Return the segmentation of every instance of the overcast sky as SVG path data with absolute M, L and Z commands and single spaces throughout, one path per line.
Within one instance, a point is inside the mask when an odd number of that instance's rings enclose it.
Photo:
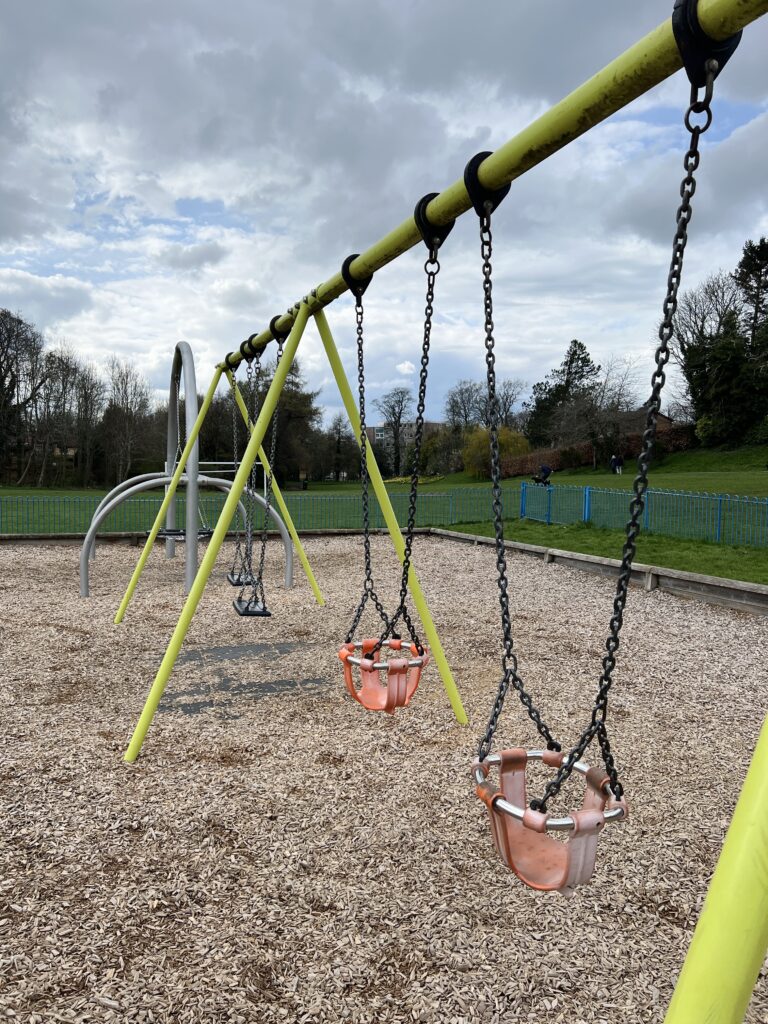
M 420 195 L 452 184 L 476 150 L 495 149 L 670 15 L 671 0 L 553 0 L 482 3 L 452 0 L 324 0 L 218 0 L 34 0 L 5 4 L 0 36 L 0 302 L 100 365 L 114 352 L 139 364 L 158 393 L 166 391 L 174 342 L 184 338 L 194 347 L 201 391 L 222 355 L 337 270 L 346 254 L 366 248 L 407 217 Z M 597 362 L 625 353 L 638 356 L 647 379 L 664 290 L 686 138 L 681 119 L 689 90 L 683 71 L 516 182 L 494 219 L 499 372 L 534 383 L 560 361 L 571 338 L 583 340 Z M 768 16 L 746 29 L 741 46 L 717 83 L 714 126 L 705 137 L 683 286 L 691 287 L 717 268 L 734 269 L 745 239 L 768 235 L 766 168 L 768 164 L 768 22 Z M 447 388 L 459 378 L 484 375 L 477 220 L 467 214 L 457 226 L 441 255 L 428 414 L 439 417 Z M 395 383 L 415 384 L 423 314 L 423 251 L 413 251 L 380 272 L 366 294 L 367 364 L 372 399 Z M 340 407 L 316 334 L 309 328 L 298 353 L 303 368 L 330 415 Z M 353 310 L 347 296 L 327 310 L 349 373 L 353 372 Z

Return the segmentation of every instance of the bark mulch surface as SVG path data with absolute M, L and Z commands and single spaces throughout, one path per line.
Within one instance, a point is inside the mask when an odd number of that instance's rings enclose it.
M 139 552 L 121 544 L 102 546 L 92 572 L 92 598 L 79 599 L 76 546 L 19 544 L 0 547 L 0 1016 L 19 1022 L 376 1022 L 634 1024 L 663 1019 L 768 704 L 763 663 L 768 620 L 656 593 L 630 593 L 608 728 L 632 810 L 630 822 L 608 827 L 601 838 L 595 878 L 571 897 L 528 891 L 496 860 L 484 808 L 473 795 L 469 766 L 499 679 L 500 634 L 493 551 L 418 537 L 414 559 L 471 720 L 470 729 L 457 726 L 433 663 L 410 708 L 393 717 L 367 713 L 345 694 L 337 655 L 362 583 L 360 539 L 308 539 L 307 550 L 328 605 L 317 607 L 299 566 L 295 590 L 283 591 L 281 548 L 273 543 L 267 585 L 271 619 L 237 618 L 221 555 L 138 761 L 130 767 L 121 758 L 182 606 L 183 559 L 167 562 L 157 547 L 122 626 L 111 621 Z M 548 722 L 564 742 L 573 742 L 590 713 L 612 600 L 612 581 L 519 556 L 510 556 L 511 593 L 521 673 Z M 512 693 L 495 746 L 541 745 Z M 395 596 L 399 569 L 385 539 L 373 539 L 381 595 Z M 768 992 L 760 977 L 747 1020 L 768 1022 Z M 582 791 L 575 781 L 565 794 L 566 807 L 577 807 Z

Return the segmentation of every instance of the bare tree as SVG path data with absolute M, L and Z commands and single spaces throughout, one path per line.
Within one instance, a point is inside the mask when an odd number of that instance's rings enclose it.
M 327 433 L 329 442 L 331 471 L 334 479 L 338 482 L 344 475 L 355 474 L 359 471 L 360 457 L 360 448 L 354 436 L 348 420 L 344 413 L 337 413 L 334 417 Z
M 30 426 L 33 406 L 44 383 L 43 338 L 34 326 L 6 309 L 0 309 L 0 474 L 6 475 L 13 471 L 10 464 L 15 455 L 16 475 L 20 472 L 22 480 L 27 471 L 21 465 L 26 461 L 28 465 L 33 450 Z
M 39 473 L 37 483 L 38 487 L 60 483 L 66 469 L 66 462 L 68 449 L 75 446 L 74 413 L 76 402 L 76 382 L 80 367 L 77 358 L 63 343 L 56 350 L 45 352 L 45 379 L 35 404 L 36 414 L 35 446 L 39 460 Z
M 639 402 L 638 391 L 639 374 L 635 360 L 625 357 L 613 357 L 602 367 L 600 376 L 568 402 L 561 405 L 552 413 L 551 424 L 555 445 L 559 447 L 588 442 L 592 447 L 594 463 L 605 457 L 610 450 L 615 453 L 620 451 L 623 437 L 627 431 L 627 414 L 636 408 Z
M 147 382 L 141 373 L 129 362 L 113 357 L 109 364 L 109 398 L 103 421 L 105 443 L 114 478 L 119 482 L 128 477 L 142 422 L 148 417 L 150 403 L 150 390 Z
M 499 416 L 499 425 L 509 427 L 514 426 L 514 408 L 528 386 L 523 380 L 515 378 L 506 378 L 496 383 L 496 394 Z M 491 428 L 491 413 L 488 402 L 487 387 L 477 384 L 478 390 L 475 409 L 475 422 L 479 422 L 486 430 Z
M 374 405 L 383 417 L 384 424 L 391 438 L 393 461 L 393 471 L 395 476 L 399 476 L 401 472 L 401 455 L 404 444 L 404 429 L 413 407 L 413 398 L 410 390 L 406 387 L 400 386 L 392 389 L 380 398 L 374 401 Z
M 76 426 L 78 473 L 79 482 L 83 486 L 87 486 L 92 482 L 94 457 L 98 428 L 105 404 L 107 391 L 107 384 L 92 363 L 80 364 L 76 386 Z
M 444 410 L 447 423 L 452 428 L 463 432 L 478 423 L 478 411 L 482 405 L 484 392 L 483 387 L 477 382 L 469 380 L 460 380 L 446 394 Z

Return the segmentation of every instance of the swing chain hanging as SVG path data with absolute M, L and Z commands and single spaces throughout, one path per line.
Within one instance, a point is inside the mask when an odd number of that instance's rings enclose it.
M 236 398 L 237 394 L 237 388 L 236 373 L 237 365 L 230 369 L 232 424 L 233 446 L 233 460 L 235 467 L 239 468 L 239 432 L 238 421 L 239 417 Z M 235 548 L 231 573 L 233 578 L 237 578 L 244 570 L 244 555 L 242 545 L 242 536 L 240 528 L 240 514 L 238 509 L 235 515 Z M 246 495 L 246 503 L 249 496 Z
M 427 206 L 439 193 L 430 193 L 421 198 L 415 207 L 414 218 L 428 252 L 424 267 L 426 278 L 426 292 L 422 349 L 412 459 L 411 475 L 401 581 L 398 606 L 390 621 L 388 629 L 383 632 L 370 655 L 375 654 L 393 632 L 398 621 L 402 619 L 420 656 L 424 656 L 424 649 L 407 607 L 408 585 L 416 517 L 421 450 L 422 446 L 434 301 L 435 282 L 440 270 L 438 255 L 439 249 L 454 227 L 455 219 L 439 227 L 428 220 Z
M 605 726 L 609 692 L 612 682 L 632 568 L 648 484 L 648 471 L 654 445 L 661 402 L 661 393 L 666 378 L 665 367 L 670 357 L 669 343 L 674 333 L 674 319 L 686 245 L 688 225 L 692 215 L 691 199 L 697 189 L 694 174 L 700 163 L 699 141 L 701 134 L 709 128 L 712 120 L 711 104 L 714 80 L 719 70 L 718 61 L 710 59 L 705 63 L 706 78 L 703 97 L 699 99 L 699 87 L 692 83 L 690 104 L 683 120 L 691 138 L 683 163 L 686 173 L 680 185 L 681 203 L 676 212 L 676 225 L 666 294 L 663 304 L 663 317 L 658 333 L 660 342 L 655 354 L 655 369 L 651 379 L 652 389 L 647 405 L 646 425 L 642 438 L 642 448 L 637 460 L 638 473 L 633 483 L 634 496 L 630 504 L 630 513 L 617 584 L 599 687 L 590 722 L 577 743 L 568 754 L 557 774 L 547 786 L 542 799 L 530 804 L 536 810 L 546 811 L 546 802 L 556 796 L 593 739 L 597 737 L 613 794 L 618 800 L 624 789 L 619 781 Z M 703 123 L 694 124 L 693 117 L 704 114 Z
M 365 576 L 362 595 L 346 637 L 346 642 L 351 642 L 361 620 L 367 601 L 372 600 L 381 618 L 387 633 L 389 632 L 389 619 L 376 592 L 373 578 L 370 539 L 369 477 L 367 463 L 367 447 L 365 395 L 364 346 L 364 311 L 362 297 L 372 278 L 360 280 L 353 278 L 349 268 L 359 254 L 352 254 L 345 259 L 341 271 L 342 277 L 355 298 L 356 335 L 358 374 L 358 392 L 360 427 L 360 466 Z
M 492 247 L 491 214 L 508 190 L 508 185 L 501 195 L 483 194 L 484 190 L 477 180 L 477 167 L 488 154 L 480 153 L 470 161 L 465 172 L 465 178 L 475 209 L 479 215 L 484 297 L 484 323 L 490 430 L 491 469 L 497 577 L 503 636 L 502 675 L 487 727 L 478 749 L 478 755 L 481 762 L 488 756 L 510 684 L 514 687 L 530 718 L 550 750 L 558 751 L 562 748 L 553 737 L 519 675 L 517 657 L 515 653 L 509 604 L 507 569 L 504 543 L 500 459 L 498 436 L 499 424 L 499 408 L 496 392 L 494 325 L 492 291 Z
M 266 479 L 264 515 L 258 573 L 258 581 L 260 592 L 261 603 L 265 604 L 263 585 L 263 576 L 268 536 L 268 528 L 273 490 L 273 477 L 276 454 L 278 417 L 279 407 L 276 406 L 272 421 L 272 430 L 269 461 L 269 466 Z M 284 336 L 277 336 L 277 352 L 275 366 L 276 373 L 283 355 Z
M 242 563 L 240 580 L 242 588 L 238 600 L 242 599 L 245 587 L 253 581 L 252 551 L 253 543 L 253 519 L 255 512 L 255 459 L 249 473 L 245 506 L 246 510 L 244 555 Z M 247 360 L 246 376 L 248 391 L 246 408 L 251 426 L 256 422 L 257 392 L 261 377 L 261 351 L 257 351 L 255 355 Z

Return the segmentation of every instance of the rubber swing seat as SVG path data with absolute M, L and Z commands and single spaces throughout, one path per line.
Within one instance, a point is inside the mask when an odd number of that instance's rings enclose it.
M 609 788 L 609 778 L 603 769 L 590 767 L 578 761 L 573 768 L 584 777 L 586 786 L 581 808 L 569 817 L 559 818 L 530 808 L 527 801 L 525 771 L 528 760 L 537 760 L 558 770 L 566 756 L 562 753 L 548 750 L 528 751 L 522 748 L 512 748 L 472 763 L 477 795 L 487 807 L 494 843 L 503 862 L 529 887 L 541 891 L 557 891 L 568 894 L 591 879 L 594 869 L 598 836 L 607 823 L 626 819 L 629 812 L 625 798 L 617 800 Z M 491 767 L 499 767 L 501 789 L 497 788 L 487 778 Z M 556 839 L 553 832 L 562 832 L 568 836 L 565 842 Z
M 391 658 L 376 662 L 370 656 L 379 643 L 378 639 L 374 638 L 355 642 L 345 642 L 338 655 L 343 664 L 346 687 L 351 696 L 368 710 L 385 712 L 391 714 L 398 708 L 408 706 L 418 686 L 423 670 L 429 662 L 429 653 L 427 648 L 421 656 L 415 644 L 405 645 L 412 658 Z M 403 646 L 403 640 L 391 638 L 381 645 L 393 651 L 400 651 Z M 356 686 L 353 674 L 353 665 L 360 668 L 360 687 Z M 357 656 L 356 651 L 361 651 L 362 656 Z
M 186 530 L 183 528 L 161 528 L 156 535 L 156 539 L 161 540 L 174 540 L 178 542 L 182 542 L 186 541 Z M 199 528 L 197 534 L 197 540 L 206 540 L 213 536 L 213 530 L 208 528 Z M 150 535 L 150 531 L 146 531 L 146 537 Z
M 233 606 L 238 615 L 245 617 L 271 617 L 271 613 L 264 604 L 252 598 L 247 600 L 243 599 L 234 599 Z
M 227 575 L 227 580 L 232 586 L 240 588 L 242 587 L 251 585 L 253 581 L 253 577 L 249 574 L 240 572 L 230 571 Z

